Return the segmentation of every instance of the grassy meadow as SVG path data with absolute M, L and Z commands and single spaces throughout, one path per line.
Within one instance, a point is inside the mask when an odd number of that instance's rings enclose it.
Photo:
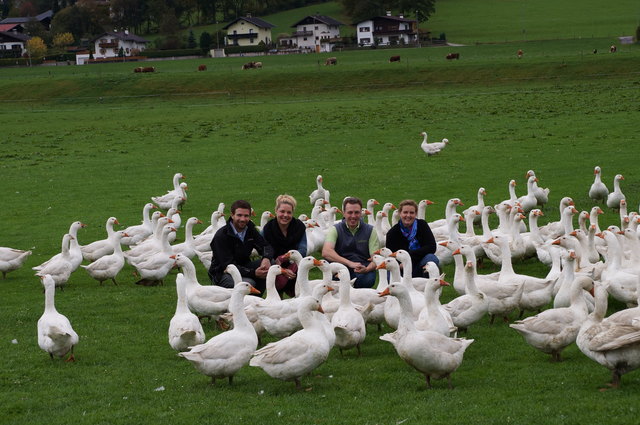
M 593 206 L 587 195 L 595 165 L 601 165 L 605 183 L 611 188 L 614 174 L 624 174 L 623 190 L 633 211 L 640 200 L 640 180 L 636 156 L 640 52 L 636 46 L 622 46 L 618 54 L 590 54 L 592 41 L 533 42 L 519 61 L 514 57 L 518 44 L 464 47 L 459 62 L 445 62 L 443 49 L 402 49 L 403 63 L 387 64 L 389 50 L 341 53 L 336 68 L 318 66 L 320 56 L 264 57 L 264 70 L 239 72 L 243 57 L 207 61 L 208 72 L 196 73 L 197 61 L 157 62 L 157 74 L 132 74 L 132 64 L 0 70 L 1 169 L 4 203 L 1 245 L 34 250 L 26 266 L 0 281 L 0 415 L 5 423 L 97 424 L 214 422 L 351 424 L 450 423 L 630 423 L 636 420 L 640 378 L 637 372 L 624 376 L 621 390 L 599 392 L 610 376 L 607 370 L 584 357 L 574 345 L 565 350 L 563 363 L 551 363 L 548 356 L 534 350 L 503 322 L 490 325 L 487 318 L 471 328 L 467 336 L 475 339 L 453 379 L 454 391 L 438 380 L 433 390 L 425 390 L 423 377 L 401 361 L 371 326 L 361 356 L 336 352 L 302 384 L 312 390 L 300 392 L 254 368 L 242 368 L 231 387 L 222 381 L 214 387 L 185 360 L 177 357 L 167 342 L 167 327 L 175 308 L 175 282 L 170 276 L 163 287 L 137 287 L 128 266 L 119 275 L 120 286 L 99 285 L 80 268 L 73 274 L 66 290 L 56 292 L 56 307 L 69 318 L 80 337 L 75 364 L 52 360 L 37 347 L 36 324 L 44 306 L 41 285 L 30 269 L 60 251 L 60 240 L 71 222 L 79 219 L 89 225 L 79 233 L 80 244 L 103 238 L 106 218 L 115 215 L 123 226 L 139 223 L 143 204 L 169 189 L 174 172 L 186 174 L 189 190 L 182 220 L 195 215 L 206 223 L 218 203 L 246 197 L 258 212 L 272 208 L 276 195 L 286 192 L 299 199 L 298 213 L 310 211 L 307 195 L 315 188 L 315 176 L 321 173 L 336 205 L 346 194 L 396 203 L 405 198 L 430 199 L 436 203 L 427 212 L 428 219 L 442 218 L 446 201 L 454 196 L 471 206 L 480 186 L 487 188 L 487 204 L 506 200 L 509 179 L 518 181 L 517 194 L 524 194 L 526 170 L 534 169 L 542 186 L 552 189 L 544 220 L 557 220 L 559 198 L 572 195 L 580 211 Z M 428 131 L 432 141 L 447 137 L 452 143 L 440 154 L 429 158 L 420 150 L 420 131 Z M 543 276 L 547 269 L 532 259 L 515 265 L 516 271 Z M 619 224 L 618 214 L 607 210 L 600 224 Z M 207 282 L 205 269 L 196 263 L 201 284 Z M 217 332 L 210 323 L 204 325 L 208 338 Z M 446 288 L 442 301 L 455 297 L 452 288 Z M 612 40 L 603 38 L 598 46 L 608 46 Z M 453 267 L 444 268 L 451 279 Z M 623 307 L 612 301 L 611 310 Z

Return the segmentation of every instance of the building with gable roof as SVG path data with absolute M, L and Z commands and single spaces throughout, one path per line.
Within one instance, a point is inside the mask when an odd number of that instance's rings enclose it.
M 106 32 L 90 41 L 93 46 L 93 54 L 95 59 L 100 59 L 117 57 L 121 47 L 125 56 L 135 56 L 139 52 L 145 50 L 146 46 L 149 41 L 139 36 L 131 34 L 126 30 L 122 32 Z
M 255 46 L 262 42 L 268 46 L 272 41 L 272 35 L 271 30 L 275 25 L 256 17 L 249 16 L 239 17 L 222 28 L 228 31 L 225 40 L 225 46 Z
M 340 27 L 342 23 L 328 16 L 320 15 L 309 15 L 291 26 L 297 29 L 288 37 L 280 39 L 280 47 L 296 47 L 299 49 L 317 52 L 331 52 L 336 43 L 340 42 Z
M 416 20 L 408 19 L 401 15 L 392 17 L 391 12 L 387 12 L 386 16 L 380 16 L 367 19 L 356 24 L 357 41 L 360 46 L 383 45 L 414 44 L 418 42 L 418 24 Z

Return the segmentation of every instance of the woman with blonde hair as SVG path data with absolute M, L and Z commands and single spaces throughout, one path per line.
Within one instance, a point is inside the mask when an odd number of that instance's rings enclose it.
M 293 216 L 297 204 L 295 198 L 286 194 L 276 197 L 275 214 L 276 217 L 267 223 L 263 229 L 263 235 L 265 239 L 273 249 L 276 259 L 276 264 L 280 264 L 284 268 L 284 273 L 276 278 L 276 288 L 280 294 L 285 293 L 291 297 L 295 296 L 295 284 L 297 269 L 297 265 L 286 260 L 283 257 L 288 251 L 294 249 L 300 252 L 301 256 L 306 256 L 307 247 L 306 232 L 306 227 L 304 223 Z

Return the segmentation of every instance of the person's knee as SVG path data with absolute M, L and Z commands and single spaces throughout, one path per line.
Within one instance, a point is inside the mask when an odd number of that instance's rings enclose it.
M 224 273 L 219 281 L 215 281 L 213 282 L 215 285 L 227 288 L 233 288 L 234 286 L 234 282 L 232 277 L 230 274 Z
M 376 277 L 376 272 L 369 272 L 371 273 L 362 274 L 358 275 L 354 284 L 354 288 L 371 288 L 374 286 Z

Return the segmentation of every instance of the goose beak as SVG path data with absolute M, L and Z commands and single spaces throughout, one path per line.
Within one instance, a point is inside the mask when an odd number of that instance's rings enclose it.
M 258 295 L 262 293 L 254 287 L 250 285 L 250 292 L 251 294 L 255 294 Z
M 460 255 L 461 253 L 461 251 L 459 247 L 458 249 L 457 249 L 451 253 L 453 254 L 451 255 Z
M 440 286 L 449 286 L 451 285 L 447 282 L 441 279 L 440 280 L 439 282 Z
M 314 258 L 313 262 L 314 266 L 321 266 L 323 263 L 319 260 Z
M 379 297 L 390 295 L 389 288 L 387 287 L 386 289 L 379 293 Z
M 387 263 L 383 262 L 381 264 L 376 267 L 376 270 L 386 269 L 386 264 Z

